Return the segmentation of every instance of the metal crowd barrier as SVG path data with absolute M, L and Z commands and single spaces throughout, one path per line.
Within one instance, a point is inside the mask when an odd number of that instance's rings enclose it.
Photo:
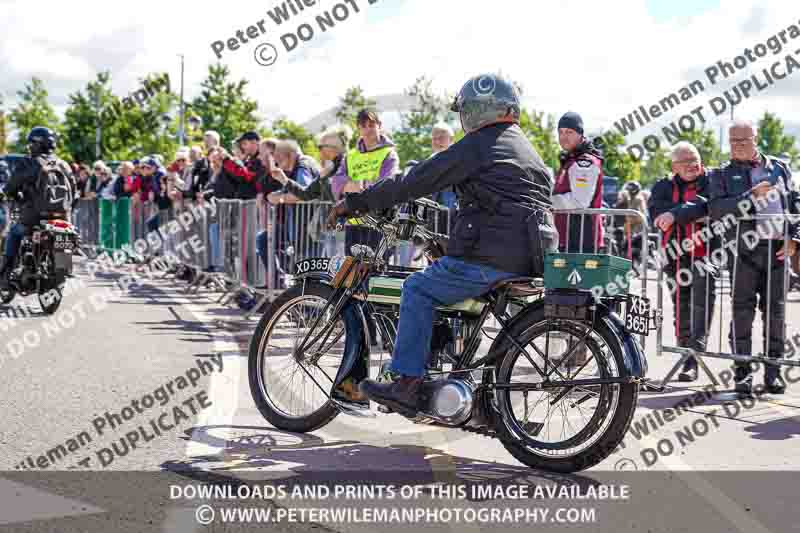
M 73 221 L 79 233 L 82 245 L 95 248 L 98 244 L 99 228 L 99 209 L 97 200 L 79 199 L 73 212 Z
M 788 299 L 791 261 L 787 256 L 775 269 L 775 255 L 780 247 L 787 247 L 790 240 L 788 222 L 799 223 L 800 219 L 797 215 L 780 215 L 731 216 L 727 221 L 710 219 L 700 221 L 721 224 L 718 228 L 729 227 L 727 232 L 708 230 L 702 240 L 707 252 L 704 258 L 695 256 L 695 247 L 691 247 L 690 255 L 691 273 L 697 275 L 706 262 L 719 272 L 715 277 L 706 274 L 701 296 L 702 318 L 690 314 L 689 327 L 691 333 L 701 318 L 705 321 L 707 336 L 705 350 L 665 343 L 662 328 L 658 330 L 656 339 L 657 353 L 674 353 L 682 356 L 661 382 L 661 388 L 675 375 L 687 359 L 694 356 L 715 387 L 719 385 L 717 378 L 708 368 L 703 357 L 725 359 L 748 364 L 756 362 L 790 366 L 800 366 L 800 362 L 784 357 L 770 358 L 769 341 L 771 335 L 782 340 L 781 355 L 785 354 L 787 341 L 798 342 L 789 334 L 786 313 Z M 739 294 L 739 314 L 753 309 L 753 321 L 750 334 L 751 352 L 756 352 L 756 332 L 761 331 L 761 353 L 737 353 L 735 345 L 737 337 L 734 320 L 737 282 L 744 268 L 754 269 L 753 252 L 763 236 L 775 237 L 769 226 L 776 230 L 780 225 L 779 238 L 766 239 L 766 252 L 771 268 L 766 268 L 766 299 L 744 298 Z M 777 309 L 784 314 L 782 331 L 774 331 L 769 311 Z M 665 303 L 663 295 L 667 284 L 661 268 L 659 275 L 657 305 L 660 310 Z M 689 277 L 684 273 L 676 274 L 676 280 L 668 282 L 671 290 Z M 689 309 L 697 305 L 695 291 L 690 291 Z M 757 287 L 761 281 L 748 276 L 748 286 Z M 780 291 L 780 301 L 773 302 L 773 287 Z M 716 333 L 712 327 L 716 318 L 718 329 Z M 795 345 L 791 351 L 792 356 L 800 347 Z M 708 299 L 711 290 L 717 297 Z M 761 321 L 757 316 L 756 310 L 761 310 Z M 736 236 L 732 239 L 727 238 L 731 232 Z M 673 316 L 678 317 L 673 304 Z M 728 341 L 728 350 L 723 346 Z M 742 224 L 747 224 L 743 232 Z M 678 333 L 676 324 L 676 342 Z
M 638 219 L 641 225 L 641 235 L 649 235 L 649 223 L 645 214 L 634 209 L 598 208 L 583 208 L 578 209 L 554 210 L 554 216 L 566 215 L 566 233 L 564 246 L 559 246 L 559 251 L 575 253 L 600 254 L 615 255 L 608 239 L 604 239 L 601 246 L 597 233 L 600 228 L 604 228 L 604 217 L 632 217 Z M 634 289 L 634 280 L 638 280 L 640 284 L 638 296 L 647 297 L 648 293 L 648 271 L 652 265 L 650 258 L 650 240 L 643 237 L 641 248 L 641 258 L 637 266 L 634 262 L 633 268 L 636 276 L 628 281 L 628 293 L 637 295 Z M 570 237 L 574 216 L 578 216 L 580 225 L 579 242 L 575 243 Z M 591 242 L 587 243 L 586 232 L 586 216 L 592 217 L 590 221 L 593 231 Z M 640 339 L 643 350 L 646 346 L 647 335 L 641 335 Z M 616 254 L 616 256 L 627 259 L 626 255 Z M 659 320 L 656 318 L 656 327 L 660 327 Z

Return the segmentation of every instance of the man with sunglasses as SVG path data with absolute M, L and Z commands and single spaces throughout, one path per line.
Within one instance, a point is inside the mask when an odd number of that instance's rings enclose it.
M 729 129 L 731 161 L 710 173 L 710 211 L 712 218 L 718 220 L 727 215 L 734 215 L 740 223 L 727 231 L 726 240 L 736 244 L 735 258 L 727 257 L 732 279 L 733 316 L 730 335 L 731 349 L 735 354 L 752 355 L 752 328 L 757 303 L 762 313 L 766 355 L 770 358 L 780 358 L 784 351 L 785 325 L 785 262 L 795 254 L 800 237 L 800 225 L 795 218 L 784 221 L 784 214 L 798 215 L 798 194 L 794 188 L 789 167 L 778 158 L 762 154 L 758 148 L 756 127 L 751 122 L 737 121 Z M 766 364 L 764 379 L 765 390 L 772 394 L 782 394 L 786 387 L 778 365 Z M 735 362 L 735 391 L 744 395 L 752 393 L 751 366 L 747 363 Z M 777 215 L 773 220 L 763 215 Z
M 688 142 L 679 142 L 674 147 L 671 154 L 673 175 L 662 179 L 654 185 L 648 204 L 650 218 L 661 232 L 661 240 L 665 262 L 664 269 L 674 307 L 674 321 L 678 346 L 706 352 L 706 342 L 714 307 L 717 270 L 708 260 L 711 242 L 702 242 L 700 235 L 707 222 L 702 220 L 708 216 L 708 177 L 696 147 Z M 697 379 L 698 367 L 696 357 L 688 357 L 678 378 L 681 382 L 691 382 Z M 690 250 L 683 250 L 682 245 L 687 239 L 694 243 Z

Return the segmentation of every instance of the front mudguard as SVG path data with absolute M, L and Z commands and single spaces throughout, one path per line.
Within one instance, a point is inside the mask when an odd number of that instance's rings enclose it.
M 594 321 L 602 320 L 611 334 L 615 338 L 622 353 L 623 366 L 620 370 L 620 377 L 629 377 L 644 378 L 648 367 L 645 355 L 639 344 L 632 334 L 626 331 L 620 318 L 605 305 L 597 302 L 594 314 Z M 528 305 L 511 320 L 508 325 L 496 338 L 490 348 L 486 365 L 493 364 L 509 350 L 513 347 L 509 334 L 513 334 L 515 338 L 522 334 L 524 325 L 545 320 L 544 309 L 544 299 L 540 299 Z
M 345 379 L 352 378 L 356 384 L 369 377 L 370 347 L 366 314 L 364 304 L 352 298 L 342 310 L 342 317 L 345 327 L 345 346 L 341 364 L 334 380 L 333 389 L 337 388 Z

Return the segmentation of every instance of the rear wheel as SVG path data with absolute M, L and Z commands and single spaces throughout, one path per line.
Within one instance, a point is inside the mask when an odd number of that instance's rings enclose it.
M 533 468 L 561 472 L 574 472 L 597 465 L 615 450 L 628 430 L 637 403 L 638 387 L 635 383 L 607 384 L 555 387 L 542 390 L 522 390 L 497 389 L 495 395 L 500 417 L 495 424 L 499 436 L 505 447 L 516 459 Z M 518 328 L 516 336 L 525 353 L 512 346 L 496 364 L 496 384 L 535 384 L 597 378 L 619 378 L 624 367 L 622 349 L 617 337 L 602 319 L 596 321 L 593 329 L 585 323 L 559 319 L 545 320 L 537 312 Z
M 333 288 L 323 283 L 307 280 L 284 291 L 269 307 L 262 317 L 250 343 L 248 371 L 251 393 L 260 413 L 277 428 L 297 432 L 310 432 L 329 423 L 339 412 L 328 395 L 342 360 L 347 332 L 342 315 L 332 316 L 332 306 L 324 310 L 334 292 Z M 309 345 L 299 354 L 297 349 L 313 325 L 321 317 L 309 339 Z

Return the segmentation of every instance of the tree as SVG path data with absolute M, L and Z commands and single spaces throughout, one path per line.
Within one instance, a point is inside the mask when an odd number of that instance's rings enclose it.
M 151 154 L 161 154 L 167 162 L 171 160 L 179 145 L 177 133 L 179 128 L 179 97 L 171 91 L 158 91 L 141 106 L 124 106 L 120 115 L 113 123 L 103 145 L 113 159 L 132 159 Z M 145 79 L 151 86 L 156 79 L 162 79 L 167 73 L 154 73 L 139 81 L 144 85 Z
M 0 154 L 7 154 L 7 118 L 4 110 L 0 109 Z M 0 106 L 3 102 L 0 95 Z
M 660 148 L 654 152 L 648 152 L 648 157 L 645 161 L 644 165 L 641 169 L 641 177 L 640 181 L 643 187 L 647 187 L 653 184 L 658 180 L 670 174 L 671 172 L 671 160 L 666 149 Z
M 406 95 L 415 99 L 415 104 L 409 112 L 401 114 L 401 128 L 393 136 L 401 162 L 407 162 L 412 160 L 421 161 L 427 159 L 432 154 L 431 143 L 431 135 L 433 127 L 438 123 L 452 118 L 452 112 L 448 110 L 451 99 L 446 93 L 438 94 L 433 91 L 431 80 L 424 76 L 415 80 L 414 84 L 405 90 Z
M 556 128 L 556 122 L 554 116 L 532 110 L 529 111 L 522 109 L 520 119 L 520 126 L 547 166 L 557 171 L 559 164 L 559 156 L 561 149 L 553 133 Z M 548 123 L 544 123 L 546 117 Z
M 36 126 L 44 126 L 58 132 L 60 128 L 58 117 L 48 100 L 48 93 L 40 79 L 33 76 L 31 83 L 25 85 L 25 89 L 17 92 L 19 101 L 9 114 L 10 119 L 17 131 L 17 139 L 13 146 L 14 151 L 21 153 L 27 153 L 27 145 L 26 138 L 29 131 Z
M 271 135 L 283 140 L 290 139 L 295 140 L 300 146 L 304 154 L 314 157 L 315 159 L 319 159 L 319 152 L 314 135 L 309 132 L 300 125 L 285 118 L 281 118 L 273 122 Z
M 363 90 L 360 86 L 348 88 L 344 96 L 340 98 L 339 104 L 336 109 L 336 118 L 343 124 L 349 125 L 353 131 L 357 131 L 356 117 L 359 111 L 366 108 L 370 109 L 374 109 L 376 105 L 375 100 L 365 97 Z M 350 143 L 353 147 L 358 140 L 355 135 Z
M 604 171 L 605 175 L 618 177 L 620 182 L 637 181 L 641 180 L 641 166 L 639 161 L 623 149 L 625 145 L 625 138 L 621 133 L 614 131 L 608 131 L 602 137 L 602 148 L 604 159 Z
M 152 154 L 161 154 L 166 159 L 171 158 L 177 148 L 177 118 L 169 114 L 176 109 L 178 100 L 176 94 L 165 91 L 157 91 L 141 105 L 126 97 L 122 102 L 113 95 L 110 85 L 110 72 L 100 72 L 94 81 L 89 82 L 85 89 L 70 95 L 70 105 L 65 113 L 63 148 L 77 160 L 85 162 L 96 159 L 96 131 L 99 124 L 101 133 L 100 158 L 107 160 L 121 160 L 132 159 Z M 144 81 L 153 82 L 164 77 L 165 73 L 148 74 L 140 83 L 144 86 Z M 165 123 L 165 117 L 170 121 Z
M 719 142 L 713 131 L 705 128 L 681 132 L 678 137 L 679 141 L 685 141 L 691 143 L 697 148 L 704 166 L 709 168 L 719 166 L 723 156 L 720 150 Z
M 209 66 L 208 77 L 200 84 L 203 88 L 201 95 L 195 98 L 191 104 L 192 111 L 201 118 L 204 130 L 215 130 L 220 134 L 223 146 L 227 147 L 243 132 L 257 129 L 260 119 L 257 114 L 258 105 L 256 101 L 248 98 L 246 92 L 247 80 L 241 80 L 234 82 L 229 80 L 230 72 L 229 68 L 221 64 Z
M 758 140 L 758 148 L 761 153 L 774 156 L 779 156 L 787 153 L 794 163 L 800 155 L 797 148 L 795 137 L 784 133 L 784 127 L 782 121 L 775 115 L 766 111 L 764 115 L 759 121 L 757 134 Z

